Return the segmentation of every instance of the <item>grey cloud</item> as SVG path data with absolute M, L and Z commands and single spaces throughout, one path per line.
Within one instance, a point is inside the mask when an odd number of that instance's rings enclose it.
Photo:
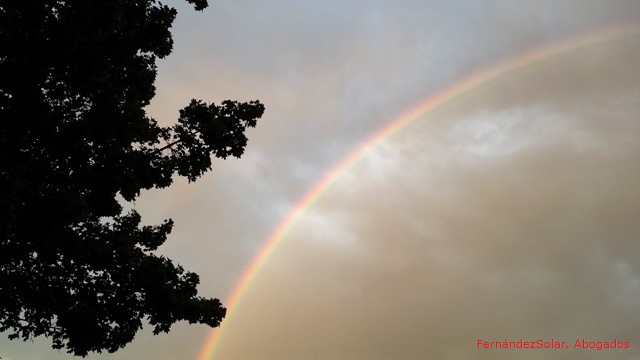
M 354 359 L 484 358 L 571 359 L 625 359 L 639 354 L 634 348 L 640 302 L 640 244 L 640 192 L 636 189 L 640 179 L 640 123 L 635 119 L 640 108 L 634 99 L 640 82 L 619 77 L 621 61 L 594 62 L 580 51 L 550 61 L 515 79 L 506 76 L 477 91 L 478 102 L 457 101 L 458 107 L 433 113 L 383 143 L 337 180 L 306 218 L 302 219 L 270 260 L 244 298 L 236 317 L 228 324 L 226 341 L 220 344 L 220 357 L 251 358 L 260 353 L 268 358 L 294 359 L 304 357 Z M 541 339 L 567 341 L 571 348 L 576 340 L 609 341 L 615 339 L 632 342 L 631 350 L 477 350 L 477 340 L 534 340 Z M 621 46 L 608 47 L 607 60 L 623 57 L 622 64 L 636 63 L 640 54 L 627 52 L 637 37 Z M 555 78 L 555 74 L 571 73 L 576 67 L 590 69 L 579 76 Z M 612 94 L 620 98 L 617 110 L 606 99 Z M 545 93 L 540 86 L 550 81 L 559 86 Z M 509 89 L 510 107 L 502 98 L 505 85 Z M 555 97 L 564 90 L 572 90 L 563 101 Z M 597 86 L 583 87 L 584 81 L 597 81 Z M 242 346 L 247 339 L 253 340 L 251 349 Z M 482 145 L 494 151 L 476 151 Z

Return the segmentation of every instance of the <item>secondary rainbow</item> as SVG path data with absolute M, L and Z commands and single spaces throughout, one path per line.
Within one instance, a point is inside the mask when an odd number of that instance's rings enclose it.
M 525 52 L 498 64 L 472 74 L 428 98 L 423 102 L 392 120 L 362 143 L 322 177 L 297 203 L 290 212 L 269 236 L 257 255 L 245 271 L 242 277 L 227 300 L 228 312 L 225 321 L 233 321 L 234 310 L 242 300 L 242 296 L 268 258 L 306 210 L 317 200 L 336 179 L 343 172 L 362 157 L 370 149 L 383 139 L 397 132 L 425 114 L 469 91 L 478 88 L 494 79 L 498 78 L 502 75 L 521 70 L 539 62 L 565 52 L 595 44 L 633 33 L 637 33 L 639 29 L 635 26 L 619 26 L 538 48 Z M 199 353 L 197 360 L 209 360 L 214 354 L 216 346 L 224 332 L 224 326 L 210 332 Z

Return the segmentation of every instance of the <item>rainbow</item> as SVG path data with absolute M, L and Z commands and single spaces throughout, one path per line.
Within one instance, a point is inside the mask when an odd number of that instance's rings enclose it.
M 474 73 L 455 83 L 396 117 L 367 139 L 323 176 L 297 203 L 291 211 L 269 236 L 257 255 L 245 271 L 242 277 L 228 298 L 228 311 L 226 321 L 233 321 L 234 313 L 244 294 L 265 262 L 308 208 L 314 204 L 327 189 L 337 178 L 342 173 L 361 158 L 373 147 L 382 140 L 404 128 L 413 121 L 460 96 L 506 74 L 518 71 L 560 54 L 618 38 L 625 35 L 638 33 L 640 29 L 636 26 L 617 26 L 549 45 L 544 46 L 527 51 L 498 64 Z M 224 328 L 218 328 L 210 331 L 198 355 L 198 360 L 208 360 L 213 357 L 216 346 L 224 332 Z

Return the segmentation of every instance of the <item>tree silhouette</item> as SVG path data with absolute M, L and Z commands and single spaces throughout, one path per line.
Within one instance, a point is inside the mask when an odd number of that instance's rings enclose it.
M 218 299 L 206 299 L 197 295 L 198 276 L 154 253 L 172 231 L 171 219 L 157 226 L 140 226 L 141 218 L 137 211 L 124 212 L 117 196 L 131 202 L 145 189 L 169 187 L 175 174 L 195 180 L 212 167 L 211 158 L 241 157 L 246 145 L 245 128 L 254 126 L 265 110 L 259 100 L 243 103 L 227 100 L 218 105 L 193 100 L 182 110 L 175 126 L 161 127 L 143 111 L 155 93 L 156 59 L 168 56 L 172 49 L 171 26 L 177 11 L 155 0 L 0 0 L 0 233 L 0 331 L 9 333 L 9 338 L 26 340 L 38 336 L 50 337 L 54 347 L 83 357 L 90 352 L 115 351 L 130 342 L 146 320 L 155 334 L 168 331 L 177 320 L 218 326 L 227 312 Z M 199 11 L 207 7 L 207 0 L 186 0 Z

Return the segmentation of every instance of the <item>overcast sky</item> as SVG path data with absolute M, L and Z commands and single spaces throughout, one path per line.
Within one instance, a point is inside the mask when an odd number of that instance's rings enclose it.
M 147 111 L 163 124 L 170 124 L 192 97 L 217 102 L 227 99 L 263 101 L 267 110 L 255 129 L 248 130 L 249 143 L 244 158 L 216 162 L 212 171 L 196 183 L 176 182 L 172 188 L 146 193 L 134 204 L 148 224 L 172 217 L 177 225 L 161 252 L 201 277 L 200 294 L 226 301 L 265 242 L 301 198 L 328 172 L 393 119 L 465 78 L 531 51 L 607 32 L 613 36 L 582 46 L 569 46 L 534 63 L 486 80 L 371 147 L 360 160 L 346 170 L 303 215 L 267 260 L 225 323 L 212 360 L 375 359 L 640 359 L 640 67 L 640 2 L 633 0 L 464 1 L 358 0 L 295 1 L 217 0 L 202 14 L 176 0 L 179 15 L 174 25 L 174 53 L 160 62 L 156 98 Z M 179 324 L 168 334 L 154 336 L 145 328 L 128 347 L 114 354 L 91 355 L 86 359 L 197 359 L 211 329 Z M 2 360 L 73 359 L 50 348 L 50 341 L 10 342 L 3 336 L 0 346 Z M 477 349 L 477 340 L 500 341 L 510 339 L 568 341 L 570 350 Z M 574 341 L 584 339 L 591 341 L 628 341 L 631 349 L 573 350 Z

